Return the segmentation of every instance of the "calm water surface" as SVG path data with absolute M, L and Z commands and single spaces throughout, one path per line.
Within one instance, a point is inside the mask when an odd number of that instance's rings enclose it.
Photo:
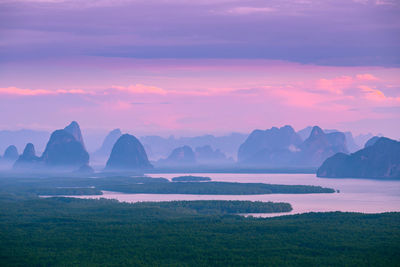
M 214 181 L 258 183 L 287 184 L 285 185 L 316 185 L 333 188 L 340 191 L 340 193 L 328 194 L 279 194 L 257 195 L 193 195 L 171 194 L 127 194 L 104 191 L 102 196 L 78 196 L 82 198 L 106 198 L 115 199 L 125 202 L 154 201 L 193 200 L 240 200 L 263 201 L 286 202 L 290 203 L 293 207 L 293 211 L 289 213 L 271 214 L 258 214 L 253 216 L 273 216 L 287 214 L 293 214 L 309 212 L 320 212 L 337 211 L 350 212 L 377 213 L 395 211 L 400 211 L 400 181 L 385 181 L 362 179 L 334 179 L 318 178 L 313 174 L 224 174 L 220 173 L 214 174 L 201 174 L 187 174 L 189 175 L 208 176 Z M 186 174 L 152 174 L 151 177 L 164 177 L 170 179 L 173 177 L 185 175 Z

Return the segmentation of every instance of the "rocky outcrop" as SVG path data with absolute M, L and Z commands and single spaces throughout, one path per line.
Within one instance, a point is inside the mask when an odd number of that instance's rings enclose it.
M 105 138 L 102 145 L 98 151 L 97 150 L 96 155 L 109 157 L 110 154 L 114 145 L 119 138 L 120 138 L 122 134 L 120 129 L 115 129 L 108 133 L 108 134 Z
M 347 150 L 351 153 L 358 151 L 361 147 L 359 147 L 356 143 L 354 138 L 351 132 L 347 131 L 349 132 L 344 132 L 346 138 L 346 142 Z
M 374 145 L 376 142 L 376 141 L 380 139 L 380 137 L 376 136 L 375 136 L 371 138 L 365 143 L 364 148 Z
M 75 170 L 79 168 L 84 165 L 88 164 L 89 160 L 89 155 L 80 141 L 77 140 L 69 131 L 63 130 L 55 130 L 51 135 L 50 139 L 47 144 L 46 148 L 41 158 L 44 164 L 48 167 L 60 168 L 65 169 L 71 169 Z
M 17 148 L 13 145 L 11 145 L 7 147 L 5 151 L 2 159 L 5 161 L 13 162 L 18 159 L 19 156 Z
M 329 157 L 339 152 L 344 153 L 348 153 L 346 142 L 346 138 L 344 134 L 340 132 L 335 132 L 326 134 L 320 127 L 314 126 L 310 135 L 300 146 L 300 153 L 297 159 L 297 163 L 302 164 L 308 166 L 320 166 L 323 161 Z
M 316 126 L 312 128 L 308 138 L 303 142 L 299 135 L 289 126 L 285 126 L 279 129 L 275 127 L 265 131 L 257 130 L 253 132 L 239 150 L 238 156 L 239 162 L 243 165 L 251 165 L 259 167 L 266 167 L 270 168 L 279 167 L 318 167 L 327 158 L 339 152 L 348 153 L 346 142 L 346 138 L 344 134 L 340 132 L 325 133 L 320 127 Z M 304 131 L 308 131 L 307 127 Z
M 87 165 L 82 165 L 76 172 L 76 173 L 81 174 L 90 174 L 94 173 L 94 169 L 91 166 Z
M 183 146 L 177 148 L 172 151 L 168 158 L 159 160 L 157 164 L 164 166 L 186 166 L 195 165 L 196 163 L 196 157 L 191 147 L 187 146 Z
M 342 153 L 338 153 L 327 159 L 317 171 L 317 177 L 340 178 L 400 178 L 400 142 L 382 137 L 377 140 L 374 144 L 349 155 Z
M 293 153 L 298 152 L 298 147 L 302 142 L 300 137 L 291 126 L 283 126 L 285 127 L 278 128 L 274 127 L 268 130 L 256 130 L 252 132 L 246 140 L 240 147 L 238 153 L 238 161 L 243 164 L 256 165 L 272 166 L 289 164 L 292 160 Z
M 214 150 L 213 150 L 211 146 L 207 145 L 206 146 L 196 147 L 195 152 L 195 156 L 197 163 L 207 165 L 217 165 L 231 163 L 234 161 L 232 159 L 228 159 L 225 154 L 218 149 Z
M 140 137 L 140 140 L 144 146 L 149 157 L 154 160 L 158 160 L 162 158 L 167 158 L 170 154 L 173 149 L 187 145 L 193 148 L 198 147 L 209 145 L 214 149 L 218 149 L 224 153 L 229 157 L 234 157 L 236 158 L 238 151 L 239 146 L 246 140 L 248 134 L 232 133 L 231 134 L 223 136 L 204 135 L 200 136 L 188 137 L 182 137 L 178 138 L 171 136 L 166 138 L 158 136 L 146 136 Z
M 85 148 L 83 137 L 81 132 L 79 124 L 75 121 L 72 121 L 69 125 L 64 128 L 64 130 L 71 134 L 80 144 L 81 142 L 82 147 Z
M 123 171 L 136 170 L 145 170 L 153 167 L 152 166 L 149 161 L 146 153 L 143 146 L 137 138 L 132 135 L 124 134 L 117 141 L 114 145 L 112 149 L 111 153 L 106 165 L 106 170 L 118 171 L 119 170 Z
M 35 144 L 36 151 L 43 151 L 48 140 L 50 136 L 50 133 L 43 131 L 30 130 L 26 129 L 11 131 L 7 130 L 0 130 L 0 149 L 2 152 L 11 144 L 15 145 L 18 150 L 22 152 L 27 143 L 31 143 Z
M 39 157 L 36 154 L 34 146 L 32 143 L 28 143 L 25 147 L 23 153 L 14 164 L 13 169 L 18 170 L 38 169 L 40 167 L 41 161 Z
M 297 133 L 303 141 L 307 139 L 310 135 L 312 131 L 313 127 L 312 126 L 308 126 L 298 131 Z
M 366 142 L 373 137 L 375 136 L 370 133 L 366 133 L 368 134 L 360 134 L 354 137 L 354 140 L 357 145 L 361 148 L 363 148 L 364 147 Z
M 361 147 L 357 145 L 353 136 L 351 132 L 350 131 L 342 132 L 334 129 L 332 130 L 326 130 L 325 128 L 324 133 L 328 134 L 337 132 L 342 133 L 345 135 L 346 147 L 348 152 L 352 153 L 359 150 Z

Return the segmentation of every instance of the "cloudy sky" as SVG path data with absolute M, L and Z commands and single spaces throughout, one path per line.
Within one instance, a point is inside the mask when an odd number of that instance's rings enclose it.
M 101 131 L 118 127 L 136 134 L 187 135 L 207 133 L 248 132 L 256 128 L 262 129 L 290 124 L 297 129 L 310 125 L 362 132 L 382 133 L 400 139 L 400 0 L 262 0 L 196 0 L 0 0 L 0 129 L 16 129 L 25 128 L 50 130 L 62 127 L 72 120 L 77 120 L 82 128 Z

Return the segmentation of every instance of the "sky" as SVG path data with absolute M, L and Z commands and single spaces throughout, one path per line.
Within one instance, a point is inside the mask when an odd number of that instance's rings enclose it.
M 380 133 L 393 138 L 400 138 L 400 0 L 274 0 L 268 1 L 248 0 L 85 0 L 0 0 L 0 129 L 28 129 L 53 130 L 61 127 L 76 119 L 85 130 L 96 132 L 118 128 L 140 135 L 192 135 L 210 133 L 219 135 L 234 132 L 248 133 L 254 129 L 262 129 L 290 124 L 297 130 L 310 125 L 359 133 Z

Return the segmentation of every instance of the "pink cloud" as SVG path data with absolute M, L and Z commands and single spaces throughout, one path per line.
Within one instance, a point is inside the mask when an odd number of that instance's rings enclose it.
M 398 69 L 356 68 L 346 67 L 338 68 L 282 63 L 266 63 L 262 61 L 202 61 L 198 64 L 188 61 L 179 62 L 163 61 L 158 65 L 142 60 L 132 67 L 128 61 L 117 68 L 99 72 L 105 75 L 81 71 L 85 75 L 64 75 L 69 78 L 57 77 L 47 85 L 48 80 L 45 72 L 35 84 L 21 79 L 21 83 L 3 82 L 15 86 L 0 88 L 0 107 L 14 114 L 14 119 L 1 118 L 0 125 L 11 125 L 16 121 L 21 124 L 26 123 L 39 123 L 43 121 L 78 120 L 87 127 L 128 127 L 137 131 L 157 134 L 161 131 L 181 132 L 186 131 L 200 132 L 243 131 L 250 131 L 255 128 L 265 128 L 286 123 L 298 128 L 312 124 L 333 128 L 339 128 L 341 123 L 373 118 L 378 119 L 398 116 L 393 112 L 376 112 L 376 107 L 397 107 L 400 103 Z M 31 109 L 30 114 L 22 113 L 16 108 L 24 104 Z M 1 97 L 9 94 L 14 98 Z M 79 77 L 80 84 L 75 84 Z M 69 65 L 66 70 L 73 69 Z M 66 86 L 59 90 L 60 85 Z
M 318 90 L 324 91 L 337 94 L 343 94 L 343 90 L 347 88 L 352 85 L 354 81 L 352 77 L 348 76 L 342 76 L 332 79 L 325 79 L 323 78 L 318 80 L 316 84 Z
M 381 91 L 377 89 L 372 88 L 368 86 L 362 85 L 360 85 L 359 88 L 364 95 L 365 98 L 372 101 L 376 101 L 381 102 L 385 101 L 389 102 L 396 103 L 400 104 L 400 97 L 388 97 Z
M 322 101 L 323 97 L 321 95 L 305 91 L 298 88 L 288 86 L 286 87 L 270 89 L 269 92 L 270 96 L 279 99 L 285 103 L 286 105 L 298 107 L 304 107 L 309 108 L 314 106 L 318 103 Z
M 369 81 L 375 81 L 379 80 L 378 78 L 371 74 L 365 73 L 367 74 L 360 74 L 356 75 L 356 77 L 358 80 Z
M 235 7 L 228 10 L 227 11 L 226 13 L 230 14 L 239 15 L 247 15 L 257 13 L 270 13 L 276 11 L 276 9 L 268 7 L 248 7 L 245 6 L 241 7 Z
M 21 96 L 32 96 L 47 95 L 68 94 L 87 94 L 90 93 L 80 89 L 63 90 L 65 89 L 54 90 L 36 89 L 23 89 L 15 87 L 7 87 L 5 88 L 0 88 L 0 94 L 12 95 Z
M 110 88 L 112 88 L 120 91 L 127 92 L 135 94 L 159 94 L 163 95 L 167 94 L 167 91 L 161 88 L 153 86 L 149 86 L 140 84 L 135 84 L 137 85 L 130 85 L 126 87 L 124 86 L 117 86 L 115 85 Z
M 0 94 L 15 95 L 27 96 L 42 95 L 49 94 L 50 92 L 51 91 L 45 90 L 38 89 L 40 90 L 23 89 L 15 87 L 8 87 L 6 88 L 0 88 Z

